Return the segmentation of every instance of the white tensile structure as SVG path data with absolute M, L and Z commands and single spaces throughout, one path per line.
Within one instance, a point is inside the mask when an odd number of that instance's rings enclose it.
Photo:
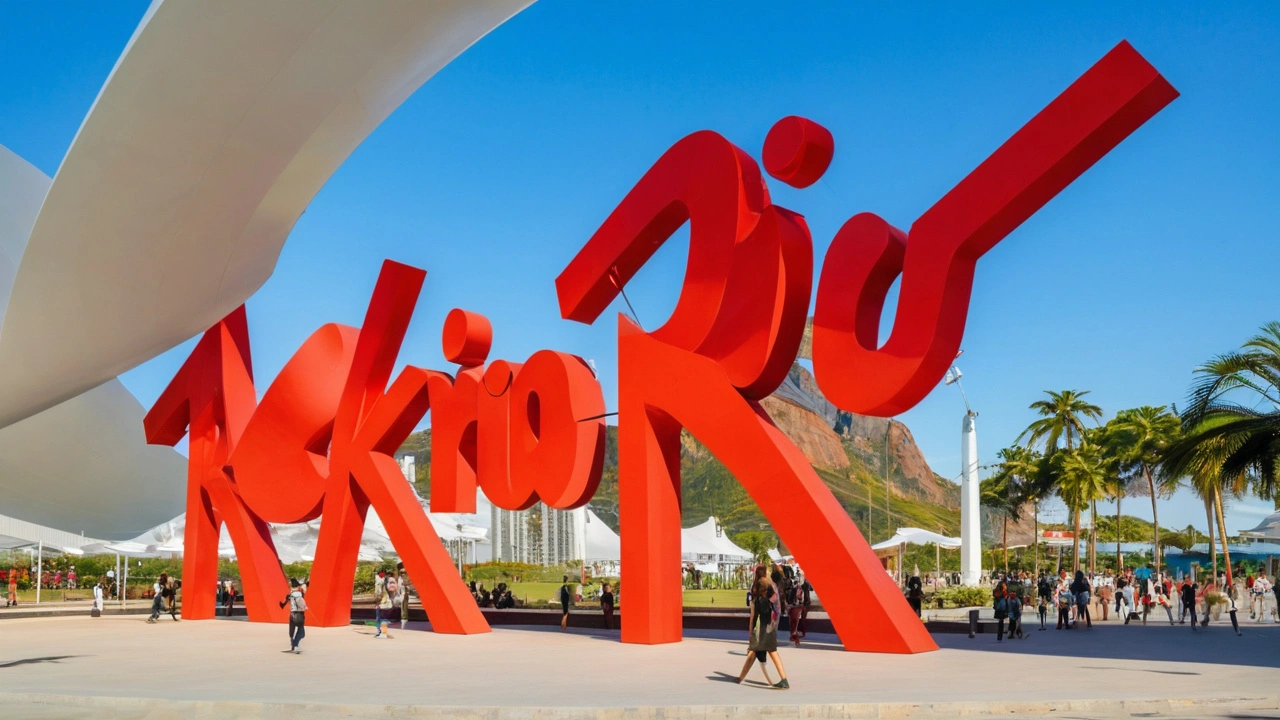
M 106 540 L 128 539 L 182 512 L 186 481 L 185 460 L 171 449 L 145 446 L 141 429 L 142 407 L 114 378 L 210 327 L 252 295 L 271 275 L 283 244 L 309 202 L 348 155 L 404 100 L 449 61 L 533 0 L 440 0 L 394 3 L 359 0 L 219 0 L 215 2 L 154 1 L 104 85 L 53 179 L 0 147 L 0 484 L 1 512 L 26 521 Z

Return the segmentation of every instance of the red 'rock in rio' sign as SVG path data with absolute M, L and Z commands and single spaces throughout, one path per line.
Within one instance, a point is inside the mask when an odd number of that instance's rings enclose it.
M 485 633 L 489 628 L 392 456 L 427 411 L 433 408 L 434 505 L 474 512 L 476 479 L 495 505 L 516 510 L 541 500 L 558 509 L 584 505 L 598 486 L 603 461 L 604 405 L 599 383 L 581 358 L 546 350 L 535 353 L 524 365 L 498 360 L 481 374 L 493 333 L 486 318 L 457 309 L 446 320 L 443 342 L 446 358 L 463 366 L 457 378 L 408 365 L 388 388 L 389 378 L 426 273 L 391 261 L 385 262 L 361 329 L 329 324 L 315 332 L 286 365 L 256 405 L 244 307 L 207 331 L 143 422 L 149 443 L 171 444 L 190 433 L 187 521 L 183 575 L 188 587 L 210 587 L 216 581 L 219 526 L 225 522 L 239 557 L 246 607 L 252 621 L 281 621 L 287 618 L 276 602 L 288 592 L 266 522 L 293 523 L 323 517 L 308 597 L 312 622 L 326 627 L 349 624 L 354 571 L 367 509 L 376 508 L 437 632 Z M 193 591 L 183 602 L 183 616 L 190 619 L 214 617 L 213 595 Z
M 266 523 L 322 519 L 309 599 L 313 623 L 346 625 L 360 537 L 369 506 L 376 507 L 437 631 L 476 634 L 489 629 L 391 455 L 431 408 L 433 511 L 473 512 L 478 489 L 500 508 L 523 509 L 540 500 L 558 509 L 588 502 L 601 478 L 605 411 L 599 383 L 580 357 L 543 350 L 521 363 L 487 361 L 493 329 L 481 315 L 455 309 L 444 323 L 443 352 L 460 368 L 455 376 L 408 366 L 390 383 L 393 367 L 426 272 L 386 261 L 361 328 L 327 324 L 307 339 L 257 404 L 243 307 L 209 330 L 143 421 L 148 442 L 171 445 L 190 435 L 184 580 L 190 588 L 211 587 L 216 578 L 218 530 L 225 523 L 236 547 L 250 620 L 283 621 L 277 601 L 287 591 Z M 650 333 L 619 316 L 620 523 L 627 592 L 622 640 L 635 643 L 674 642 L 681 638 L 679 433 L 686 428 L 724 462 L 752 496 L 814 582 L 846 649 L 904 653 L 937 648 L 842 507 L 796 447 L 775 426 L 757 401 L 779 387 L 796 355 L 808 310 L 813 269 L 812 237 L 802 216 L 773 204 L 755 160 L 723 137 L 705 130 L 681 139 L 657 160 L 556 280 L 563 318 L 593 323 L 661 244 L 687 221 L 692 230 L 685 282 L 671 319 Z M 869 212 L 853 216 L 836 234 L 823 264 L 815 309 L 814 366 L 821 389 L 837 406 L 864 414 L 890 416 L 910 408 L 936 385 L 960 345 L 976 260 L 1178 94 L 1132 47 L 1122 41 L 903 233 Z M 833 136 L 813 121 L 791 116 L 777 123 L 766 138 L 762 159 L 770 175 L 798 188 L 821 179 L 834 154 Z M 903 276 L 895 325 L 884 347 L 876 347 L 886 290 Z M 213 617 L 213 594 L 194 592 L 183 603 L 185 618 Z
M 685 282 L 670 320 L 650 333 L 619 316 L 619 496 L 622 554 L 627 590 L 623 641 L 638 643 L 675 642 L 681 638 L 679 431 L 686 428 L 716 455 L 745 487 L 812 580 L 846 649 L 902 653 L 937 649 L 847 514 L 795 446 L 775 427 L 757 400 L 778 387 L 798 348 L 807 311 L 812 271 L 811 239 L 803 217 L 772 204 L 757 166 L 746 153 L 715 132 L 701 131 L 676 142 L 645 174 L 556 280 L 563 318 L 591 324 L 663 242 L 688 220 L 690 244 Z M 912 407 L 936 386 L 960 346 L 976 260 L 1178 94 L 1128 43 L 1122 42 L 1044 109 L 903 233 L 870 213 L 857 214 L 841 228 L 828 251 L 820 278 L 814 324 L 814 370 L 823 393 L 838 407 L 863 414 L 890 416 Z M 832 135 L 809 120 L 792 117 L 779 121 L 766 139 L 763 156 L 769 174 L 799 188 L 821 177 L 833 155 Z M 884 348 L 878 347 L 879 322 L 886 293 L 899 274 L 902 282 L 895 325 Z

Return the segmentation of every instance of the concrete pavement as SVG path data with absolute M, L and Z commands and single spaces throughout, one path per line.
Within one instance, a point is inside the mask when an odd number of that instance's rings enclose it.
M 1031 632 L 1029 640 L 997 642 L 993 636 L 938 635 L 941 651 L 912 656 L 843 653 L 830 637 L 781 652 L 793 689 L 784 691 L 733 683 L 746 657 L 744 639 L 735 633 L 703 631 L 679 644 L 655 646 L 621 645 L 615 633 L 506 627 L 475 637 L 437 635 L 412 626 L 389 640 L 373 640 L 371 627 L 309 628 L 302 655 L 289 654 L 285 627 L 227 620 L 145 623 L 141 616 L 98 618 L 74 617 L 11 620 L 0 623 L 0 704 L 4 717 L 437 717 L 442 718 L 627 717 L 929 717 L 994 714 L 1028 716 L 1047 713 L 1091 717 L 1155 713 L 1164 717 L 1253 714 L 1280 709 L 1280 627 L 1246 625 L 1239 639 L 1226 626 L 1193 633 L 1188 626 L 1100 626 L 1090 630 Z

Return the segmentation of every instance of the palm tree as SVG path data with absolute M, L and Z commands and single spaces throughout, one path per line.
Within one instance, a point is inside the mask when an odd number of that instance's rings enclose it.
M 1101 408 L 1082 399 L 1089 391 L 1064 390 L 1059 392 L 1045 391 L 1050 399 L 1034 401 L 1029 407 L 1039 413 L 1042 417 L 1034 422 L 1019 436 L 1018 441 L 1027 436 L 1027 446 L 1033 446 L 1044 440 L 1046 455 L 1058 449 L 1060 440 L 1065 439 L 1065 447 L 1070 452 L 1076 444 L 1072 440 L 1082 440 L 1084 435 L 1084 418 L 1098 420 L 1102 413 Z
M 1064 453 L 1062 459 L 1062 476 L 1059 486 L 1059 494 L 1073 513 L 1074 541 L 1075 549 L 1073 563 L 1073 571 L 1080 570 L 1080 549 L 1079 544 L 1082 510 L 1098 499 L 1106 495 L 1109 473 L 1107 458 L 1099 446 L 1090 444 L 1084 444 L 1073 451 Z
M 1201 436 L 1217 424 L 1227 421 L 1221 418 L 1204 420 L 1199 427 L 1191 428 L 1182 443 L 1172 449 L 1174 463 L 1163 472 L 1184 472 L 1189 478 L 1191 487 L 1205 504 L 1208 522 L 1209 544 L 1215 581 L 1217 577 L 1217 546 L 1214 539 L 1215 525 L 1223 547 L 1224 561 L 1227 570 L 1228 584 L 1232 582 L 1230 551 L 1228 545 L 1223 502 L 1224 495 L 1239 496 L 1247 492 L 1250 482 L 1249 473 L 1241 471 L 1226 475 L 1223 471 L 1226 460 L 1235 449 L 1229 437 L 1216 436 L 1206 439 Z M 1182 454 L 1185 448 L 1194 448 L 1188 456 Z
M 1128 461 L 1130 448 L 1127 442 L 1127 433 L 1121 432 L 1118 428 L 1117 422 L 1114 418 L 1103 427 L 1101 441 L 1115 465 L 1109 488 L 1109 493 L 1116 503 L 1116 568 L 1118 573 L 1123 570 L 1123 557 L 1121 551 L 1121 544 L 1123 540 L 1122 503 L 1129 486 L 1133 482 L 1132 465 Z
M 1013 446 L 1000 451 L 1000 472 L 1008 475 L 1016 484 L 1020 507 L 1030 502 L 1033 508 L 1035 573 L 1039 574 L 1039 538 L 1038 515 L 1039 503 L 1048 492 L 1042 479 L 1041 466 L 1041 456 L 1037 451 L 1021 446 Z
M 1225 523 L 1221 521 L 1222 494 L 1243 492 L 1251 488 L 1261 498 L 1280 501 L 1280 488 L 1277 482 L 1277 466 L 1280 462 L 1280 322 L 1272 322 L 1264 326 L 1237 351 L 1221 355 L 1196 369 L 1198 377 L 1190 392 L 1188 409 L 1182 418 L 1183 439 L 1165 452 L 1165 475 L 1169 477 L 1191 476 L 1194 483 L 1198 474 L 1214 497 L 1213 503 L 1220 517 L 1219 528 L 1226 548 Z M 1217 481 L 1210 480 L 1212 471 L 1216 471 Z
M 1034 471 L 1034 454 L 1023 447 L 1014 446 L 1000 451 L 999 457 L 1001 461 L 997 473 L 980 484 L 980 504 L 1000 511 L 1002 518 L 1002 541 L 1004 570 L 1008 574 L 1008 541 L 1007 532 L 1009 519 L 1018 520 L 1022 506 L 1026 502 L 1023 492 L 1029 474 Z
M 1123 466 L 1141 473 L 1146 480 L 1151 499 L 1153 515 L 1153 561 L 1158 572 L 1161 568 L 1158 510 L 1157 500 L 1161 495 L 1170 495 L 1176 488 L 1179 475 L 1157 474 L 1157 470 L 1166 459 L 1166 453 L 1180 435 L 1179 419 L 1164 407 L 1143 406 L 1119 412 L 1114 420 L 1114 431 L 1117 443 L 1125 448 L 1121 453 Z
M 1175 470 L 1185 471 L 1199 454 L 1198 445 L 1221 441 L 1222 462 L 1220 469 L 1224 477 L 1233 479 L 1245 474 L 1255 494 L 1265 499 L 1280 499 L 1276 468 L 1280 463 L 1280 322 L 1271 322 L 1266 325 L 1238 351 L 1221 355 L 1196 369 L 1199 378 L 1192 388 L 1182 426 L 1187 433 L 1186 439 L 1169 452 Z
M 1038 412 L 1041 418 L 1032 422 L 1017 439 L 1026 437 L 1028 447 L 1044 442 L 1044 462 L 1041 467 L 1044 481 L 1055 474 L 1055 461 L 1053 457 L 1059 448 L 1059 441 L 1064 440 L 1068 454 L 1083 440 L 1085 431 L 1084 419 L 1098 420 L 1102 414 L 1101 408 L 1083 399 L 1090 391 L 1065 390 L 1061 391 L 1045 391 L 1049 398 L 1032 402 L 1029 408 Z M 1075 518 L 1076 547 L 1075 566 L 1079 569 L 1079 515 L 1077 511 Z

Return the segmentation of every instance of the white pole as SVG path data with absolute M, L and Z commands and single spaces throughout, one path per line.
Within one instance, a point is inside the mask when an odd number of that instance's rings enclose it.
M 981 524 L 979 502 L 978 456 L 975 421 L 976 413 L 967 411 L 962 428 L 962 459 L 961 510 L 961 584 L 968 586 L 977 585 L 981 578 Z
M 41 595 L 42 577 L 42 560 L 43 544 L 41 540 L 38 543 L 37 565 L 36 580 L 36 596 L 35 603 L 39 604 Z

